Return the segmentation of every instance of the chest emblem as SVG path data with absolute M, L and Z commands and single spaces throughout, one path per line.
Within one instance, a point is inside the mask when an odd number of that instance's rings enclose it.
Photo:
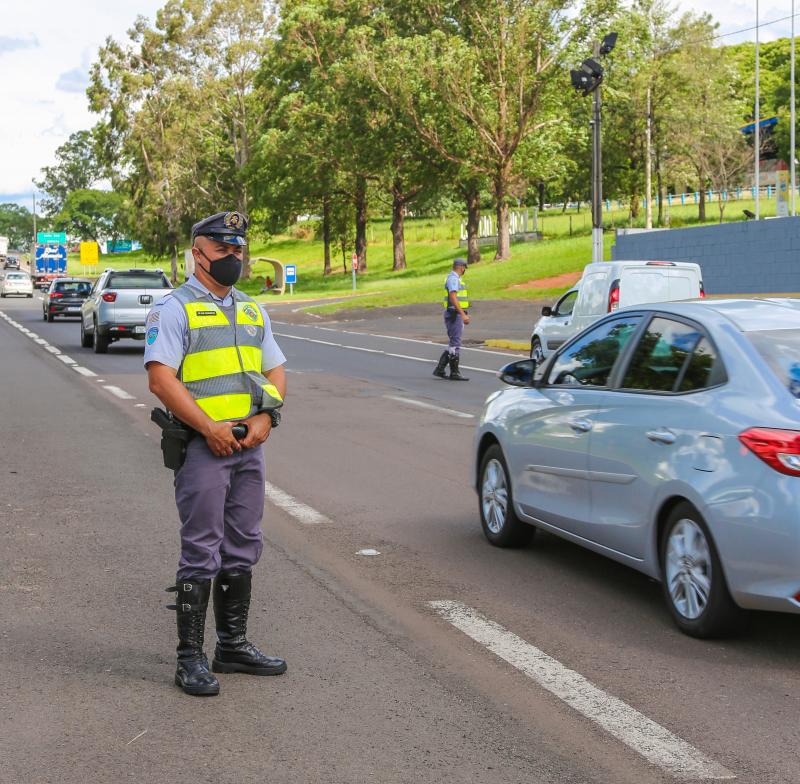
M 254 307 L 249 304 L 243 305 L 242 311 L 251 321 L 256 322 L 258 321 L 258 316 L 256 311 Z
M 245 330 L 249 336 L 254 337 L 257 335 L 257 329 L 255 326 L 251 325 L 245 325 Z

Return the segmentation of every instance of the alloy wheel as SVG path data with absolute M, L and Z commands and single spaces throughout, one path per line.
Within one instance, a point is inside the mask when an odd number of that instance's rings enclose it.
M 665 565 L 665 575 L 670 598 L 675 608 L 680 615 L 688 619 L 696 619 L 704 612 L 708 604 L 712 586 L 712 562 L 709 544 L 702 529 L 691 519 L 685 518 L 679 520 L 671 530 L 667 542 Z
M 505 525 L 507 516 L 508 500 L 508 493 L 506 476 L 504 466 L 496 459 L 492 459 L 487 463 L 484 473 L 481 494 L 481 499 L 484 519 L 489 530 L 494 534 L 499 534 Z

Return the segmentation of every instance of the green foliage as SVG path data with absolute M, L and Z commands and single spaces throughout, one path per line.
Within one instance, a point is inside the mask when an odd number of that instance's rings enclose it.
M 22 250 L 27 250 L 32 243 L 33 231 L 33 214 L 26 208 L 14 203 L 0 204 L 0 236 L 8 237 L 10 248 Z
M 61 209 L 53 219 L 54 228 L 86 240 L 116 239 L 127 230 L 127 218 L 123 196 L 115 192 L 89 189 L 77 189 L 67 194 Z

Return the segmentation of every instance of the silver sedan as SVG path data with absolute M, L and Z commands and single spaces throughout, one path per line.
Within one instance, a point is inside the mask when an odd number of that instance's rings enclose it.
M 800 312 L 795 301 L 750 299 L 662 304 L 620 311 L 601 320 L 568 343 L 544 365 L 526 359 L 504 367 L 499 376 L 510 386 L 489 397 L 475 436 L 475 483 L 484 533 L 491 543 L 502 548 L 527 543 L 539 527 L 632 567 L 662 582 L 666 603 L 680 630 L 697 637 L 721 636 L 739 629 L 744 610 L 757 609 L 800 613 Z

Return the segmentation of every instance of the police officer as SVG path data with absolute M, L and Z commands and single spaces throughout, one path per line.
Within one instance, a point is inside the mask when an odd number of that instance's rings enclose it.
M 464 325 L 469 324 L 470 320 L 468 313 L 469 303 L 467 289 L 462 279 L 467 269 L 467 261 L 462 258 L 456 258 L 445 282 L 445 294 L 443 305 L 445 309 L 444 320 L 448 338 L 448 349 L 441 355 L 433 375 L 442 378 L 448 378 L 452 380 L 464 381 L 469 380 L 459 372 L 461 340 Z M 450 375 L 446 375 L 445 370 L 449 363 Z
M 176 418 L 197 432 L 186 448 L 185 462 L 175 473 L 175 497 L 181 524 L 181 550 L 175 587 L 178 640 L 175 683 L 190 695 L 216 695 L 220 684 L 210 670 L 203 648 L 206 612 L 212 588 L 217 641 L 211 669 L 219 673 L 243 672 L 258 675 L 277 675 L 286 671 L 286 661 L 263 654 L 245 635 L 251 594 L 251 571 L 262 553 L 261 521 L 264 507 L 265 473 L 262 445 L 281 419 L 278 411 L 286 391 L 285 357 L 274 340 L 268 316 L 254 300 L 233 287 L 240 275 L 248 220 L 239 212 L 220 212 L 196 223 L 192 229 L 195 274 L 150 311 L 147 321 L 144 361 L 150 389 Z M 238 441 L 231 430 L 238 421 L 247 424 L 247 435 Z

